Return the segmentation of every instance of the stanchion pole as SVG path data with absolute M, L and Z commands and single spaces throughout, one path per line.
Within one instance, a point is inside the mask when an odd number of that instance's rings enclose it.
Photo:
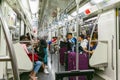
M 81 0 L 76 0 L 76 7 L 77 5 L 76 10 L 77 13 L 76 18 L 76 22 L 77 20 L 76 26 L 77 38 L 79 37 L 79 30 L 82 31 L 80 29 L 82 28 L 79 28 L 79 2 L 80 4 Z M 79 47 L 78 41 L 77 39 L 76 50 L 76 70 L 79 70 L 79 51 L 78 47 Z M 78 80 L 78 77 L 76 77 L 76 80 Z
M 58 60 L 58 73 L 60 70 L 60 59 L 59 46 L 59 40 L 60 34 L 59 27 L 60 25 L 58 23 L 57 28 L 58 32 L 57 45 L 57 52 L 58 56 L 57 54 Z M 59 13 L 60 15 L 60 8 L 57 8 L 57 14 L 58 12 L 57 16 L 57 20 L 59 20 L 59 15 L 60 17 Z

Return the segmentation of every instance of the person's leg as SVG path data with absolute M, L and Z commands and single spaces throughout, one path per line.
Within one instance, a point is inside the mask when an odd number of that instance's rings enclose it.
M 34 64 L 34 69 L 33 70 L 30 74 L 30 76 L 32 80 L 36 80 L 37 79 L 36 74 L 37 74 L 39 70 L 42 65 L 42 62 L 38 61 L 37 60 Z
M 34 72 L 37 73 L 38 73 L 39 70 L 43 63 L 39 61 L 36 61 L 34 67 Z
M 30 76 L 31 80 L 37 80 L 36 73 L 33 71 L 32 71 L 29 76 Z
M 44 58 L 44 65 L 45 63 L 44 73 L 49 74 L 48 69 L 48 65 L 47 67 L 48 61 L 48 57 L 47 59 L 48 55 L 47 52 L 47 48 L 44 48 L 45 57 Z
M 45 68 L 45 64 L 43 62 L 42 67 L 44 71 Z
M 44 60 L 44 64 L 47 65 L 48 61 L 48 57 L 47 59 L 48 55 L 47 52 L 47 48 L 44 48 L 45 55 Z

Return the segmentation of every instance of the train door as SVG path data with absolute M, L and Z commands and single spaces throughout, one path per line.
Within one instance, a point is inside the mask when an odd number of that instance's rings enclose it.
M 90 64 L 92 67 L 96 67 L 97 69 L 96 74 L 97 74 L 101 77 L 106 80 L 116 80 L 116 11 L 115 9 L 111 9 L 111 10 L 106 11 L 100 14 L 99 18 L 98 19 L 98 44 L 96 49 L 94 53 L 90 59 Z
M 100 19 L 98 23 L 99 25 L 98 24 L 99 28 L 99 33 L 100 31 L 99 36 L 99 40 L 107 40 L 108 42 L 108 51 L 107 55 L 108 65 L 104 72 L 103 72 L 105 75 L 107 80 L 108 79 L 110 78 L 112 80 L 116 80 L 116 11 L 117 10 L 113 9 L 111 10 L 110 10 L 102 14 Z

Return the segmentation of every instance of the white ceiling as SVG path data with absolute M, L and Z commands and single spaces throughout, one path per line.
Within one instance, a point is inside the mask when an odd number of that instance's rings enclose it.
M 73 0 L 42 0 L 42 3 L 40 5 L 40 10 L 39 14 L 40 18 L 40 22 L 41 20 L 42 22 L 44 17 L 47 21 L 50 21 L 52 18 L 52 13 L 55 12 L 56 9 L 59 8 L 62 10 L 66 8 L 66 7 L 70 2 L 71 1 Z M 41 6 L 42 4 L 43 6 Z M 43 4 L 44 4 L 45 5 L 43 5 Z

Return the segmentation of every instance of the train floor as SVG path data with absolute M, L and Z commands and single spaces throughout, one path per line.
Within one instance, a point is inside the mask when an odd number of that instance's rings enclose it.
M 52 54 L 52 57 L 50 53 L 48 57 L 48 61 L 49 71 L 48 69 L 49 73 L 50 74 L 46 74 L 42 72 L 40 72 L 37 74 L 38 80 L 55 80 L 55 72 L 62 71 L 64 71 L 64 69 L 65 71 L 64 66 L 59 65 L 58 67 L 58 59 L 59 61 L 58 56 L 60 55 L 56 54 Z M 24 73 L 20 75 L 20 79 L 21 78 L 20 80 L 31 80 L 29 78 L 29 72 L 25 73 Z M 105 80 L 99 77 L 100 76 L 95 75 L 93 80 Z M 64 78 L 64 80 L 68 80 L 68 78 Z

